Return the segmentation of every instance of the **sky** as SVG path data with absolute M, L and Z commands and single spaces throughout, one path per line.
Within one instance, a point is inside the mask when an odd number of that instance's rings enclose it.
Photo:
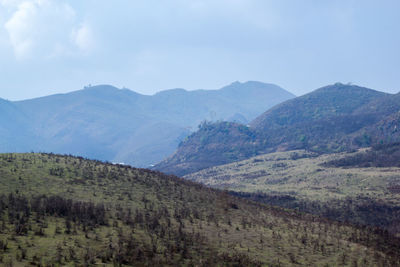
M 396 0 L 232 0 L 29 0 L 0 0 L 0 97 L 11 100 L 18 100 L 77 90 L 87 85 L 106 84 L 127 88 L 143 94 L 151 94 L 169 88 L 202 89 L 217 89 L 233 82 L 254 80 L 276 84 L 297 95 L 301 95 L 323 86 L 337 82 L 351 83 L 387 92 L 395 93 L 400 91 L 400 1 Z

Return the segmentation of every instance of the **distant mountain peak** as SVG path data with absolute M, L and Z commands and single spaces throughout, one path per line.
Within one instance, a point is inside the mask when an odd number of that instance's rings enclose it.
M 347 90 L 351 91 L 352 89 L 353 91 L 356 90 L 365 92 L 368 91 L 372 91 L 379 92 L 375 90 L 350 83 L 346 83 L 346 84 L 340 82 L 336 82 L 336 83 L 322 87 L 308 94 L 312 94 L 313 92 L 330 91 L 340 90 L 342 91 Z
M 270 83 L 266 83 L 258 81 L 250 81 L 252 80 L 244 82 L 237 81 L 233 82 L 230 84 L 222 88 L 222 89 L 225 88 L 241 87 L 252 86 L 271 86 L 271 85 L 275 86 L 279 87 L 278 86 Z
M 250 81 L 242 82 L 236 81 L 220 89 L 221 91 L 238 94 L 239 93 L 246 93 L 249 91 L 251 91 L 256 94 L 262 92 L 266 92 L 266 91 L 279 94 L 284 93 L 288 98 L 292 98 L 296 96 L 295 95 L 291 93 L 277 85 L 269 83 L 265 83 L 257 81 Z
M 189 92 L 185 89 L 181 88 L 172 88 L 174 89 L 169 89 L 157 92 L 158 93 L 154 94 L 160 96 L 158 95 L 171 94 L 180 94 Z
M 236 85 L 240 85 L 243 84 L 239 81 L 235 81 L 233 82 L 229 85 L 228 86 Z
M 88 90 L 86 91 L 93 90 L 122 90 L 118 88 L 111 85 L 105 84 L 99 84 L 101 85 L 97 85 L 91 86 L 93 85 L 84 86 L 83 90 Z
M 85 86 L 84 89 L 68 93 L 69 94 L 81 94 L 86 95 L 90 97 L 102 98 L 111 97 L 117 97 L 126 96 L 135 97 L 135 98 L 141 95 L 141 94 L 126 88 L 121 89 L 111 85 L 105 84 L 100 84 L 102 85 L 89 86 Z

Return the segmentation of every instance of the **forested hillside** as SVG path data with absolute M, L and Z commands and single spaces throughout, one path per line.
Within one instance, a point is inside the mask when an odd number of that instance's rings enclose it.
M 74 157 L 49 154 L 1 154 L 0 160 L 0 262 L 6 266 L 49 265 L 89 266 L 99 264 L 109 266 L 133 265 L 138 266 L 322 266 L 398 266 L 400 262 L 400 241 L 386 231 L 377 228 L 359 227 L 335 222 L 296 212 L 286 211 L 234 197 L 226 193 L 175 177 L 143 169 L 137 169 L 122 165 L 115 165 Z

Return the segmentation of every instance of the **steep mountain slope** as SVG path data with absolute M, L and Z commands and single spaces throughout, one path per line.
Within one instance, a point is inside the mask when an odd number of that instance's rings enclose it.
M 17 266 L 38 265 L 47 266 L 266 266 L 398 266 L 400 262 L 400 243 L 398 239 L 381 229 L 351 226 L 296 212 L 287 211 L 233 197 L 225 193 L 174 177 L 147 170 L 86 160 L 82 158 L 33 153 L 29 154 L 0 154 L 0 234 L 1 264 Z
M 352 140 L 351 135 L 357 133 L 362 129 L 379 122 L 386 115 L 397 108 L 393 103 L 393 109 L 385 108 L 385 112 L 379 110 L 379 106 L 386 106 L 377 100 L 384 98 L 387 101 L 396 102 L 391 99 L 392 95 L 357 86 L 337 83 L 333 85 L 321 88 L 303 96 L 286 101 L 270 109 L 250 123 L 250 127 L 246 129 L 246 135 L 237 135 L 237 129 L 243 129 L 244 126 L 230 124 L 230 129 L 226 128 L 226 123 L 213 124 L 193 134 L 181 144 L 176 153 L 156 166 L 159 170 L 181 175 L 220 164 L 241 160 L 256 155 L 276 151 L 281 151 L 297 149 L 308 149 L 320 152 L 327 152 L 342 151 L 363 145 Z M 375 105 L 379 111 L 373 109 L 370 103 L 381 103 Z M 220 138 L 222 134 L 224 138 Z
M 154 168 L 167 173 L 171 173 L 180 176 L 206 168 L 248 158 L 264 150 L 263 140 L 257 132 L 244 125 L 236 123 L 226 122 L 211 123 L 204 122 L 200 126 L 198 131 L 192 134 L 180 144 L 178 150 L 170 157 L 157 164 Z
M 218 90 L 202 90 L 188 91 L 181 89 L 166 90 L 151 96 L 142 95 L 126 89 L 120 90 L 114 87 L 106 85 L 89 87 L 85 89 L 66 94 L 61 94 L 11 103 L 22 113 L 27 115 L 26 129 L 20 127 L 18 132 L 31 134 L 31 138 L 27 138 L 28 142 L 20 145 L 16 151 L 42 151 L 67 154 L 79 155 L 91 158 L 126 163 L 136 166 L 147 166 L 160 161 L 175 150 L 181 140 L 187 136 L 202 120 L 223 120 L 239 118 L 243 121 L 249 121 L 262 112 L 266 107 L 271 106 L 293 97 L 290 93 L 275 85 L 256 82 L 241 83 L 237 82 Z M 5 144 L 11 144 L 14 139 L 4 135 L 2 139 Z M 13 122 L 13 113 L 9 113 L 6 117 Z M 12 150 L 2 149 L 6 152 Z M 12 134 L 18 131 L 12 130 Z
M 371 111 L 381 115 L 376 123 L 371 124 L 359 130 L 351 135 L 351 141 L 358 146 L 363 146 L 375 144 L 388 144 L 400 141 L 400 93 L 394 95 L 389 97 L 385 97 L 372 102 L 359 110 L 355 112 L 360 113 L 367 111 Z

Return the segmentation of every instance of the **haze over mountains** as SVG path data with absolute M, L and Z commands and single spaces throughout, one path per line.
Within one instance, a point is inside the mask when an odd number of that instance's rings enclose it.
M 90 158 L 125 163 L 140 167 L 144 167 L 158 162 L 172 153 L 186 136 L 196 129 L 200 122 L 206 120 L 210 121 L 225 120 L 247 123 L 270 107 L 281 102 L 294 97 L 294 95 L 275 85 L 258 82 L 236 82 L 217 90 L 203 90 L 187 91 L 183 89 L 175 89 L 163 91 L 151 96 L 139 94 L 127 89 L 118 89 L 109 85 L 94 86 L 70 93 L 54 95 L 22 101 L 11 102 L 4 100 L 0 100 L 0 109 L 1 113 L 0 122 L 0 152 L 22 152 L 39 151 L 77 155 Z
M 393 95 L 358 86 L 347 84 L 336 83 L 316 90 L 303 96 L 288 100 L 268 110 L 251 122 L 249 127 L 242 124 L 222 122 L 206 124 L 181 144 L 176 153 L 156 166 L 158 170 L 181 175 L 191 173 L 209 167 L 228 163 L 249 158 L 256 155 L 277 151 L 285 151 L 297 149 L 305 149 L 325 153 L 350 150 L 356 148 L 369 146 L 373 144 L 394 142 L 400 139 L 398 133 L 400 104 L 398 100 L 399 94 Z

